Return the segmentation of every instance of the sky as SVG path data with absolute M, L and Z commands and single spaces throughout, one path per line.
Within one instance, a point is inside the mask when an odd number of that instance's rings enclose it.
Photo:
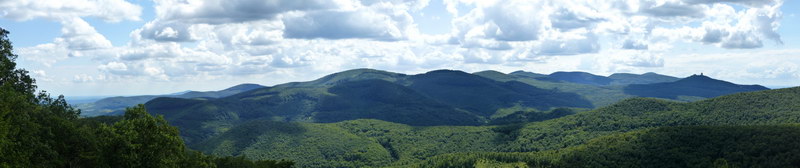
M 582 71 L 601 75 L 654 72 L 679 77 L 702 73 L 711 77 L 742 84 L 759 84 L 767 86 L 799 86 L 800 80 L 800 1 L 790 0 L 513 0 L 503 1 L 481 0 L 151 0 L 0 0 L 0 27 L 9 31 L 19 67 L 30 71 L 40 88 L 56 95 L 91 96 L 162 94 L 190 90 L 220 90 L 240 83 L 254 83 L 268 86 L 287 82 L 312 80 L 328 74 L 355 68 L 370 68 L 410 74 L 415 74 L 438 69 L 452 69 L 470 72 L 493 70 L 507 73 L 519 70 L 546 74 L 558 71 Z

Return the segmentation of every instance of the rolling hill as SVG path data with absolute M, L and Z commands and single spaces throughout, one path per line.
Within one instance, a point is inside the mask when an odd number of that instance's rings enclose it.
M 800 138 L 800 124 L 781 124 L 777 125 L 731 126 L 687 126 L 665 127 L 639 130 L 595 138 L 585 144 L 558 150 L 551 150 L 535 152 L 485 152 L 453 153 L 433 157 L 417 164 L 406 165 L 402 167 L 539 167 L 699 167 L 795 167 L 800 161 L 800 141 L 795 140 Z
M 218 91 L 208 91 L 204 92 L 196 91 L 192 91 L 180 92 L 175 94 L 159 95 L 126 96 L 121 96 L 105 98 L 89 103 L 76 104 L 75 106 L 82 111 L 82 116 L 114 115 L 118 115 L 122 113 L 126 107 L 130 107 L 138 104 L 142 104 L 153 99 L 160 97 L 194 98 L 217 98 L 229 96 L 238 93 L 250 90 L 265 87 L 257 84 L 242 84 Z
M 739 85 L 724 81 L 710 78 L 710 77 L 702 75 L 692 75 L 692 76 L 673 82 L 658 83 L 650 84 L 635 84 L 629 85 L 624 88 L 625 93 L 643 97 L 654 97 L 672 99 L 679 99 L 680 96 L 687 96 L 704 98 L 713 97 L 734 93 L 764 90 L 768 90 L 768 88 L 758 85 Z
M 359 119 L 376 119 L 418 126 L 445 125 L 483 125 L 492 117 L 503 117 L 494 114 L 506 108 L 518 107 L 543 111 L 559 107 L 592 108 L 592 104 L 576 94 L 543 89 L 515 81 L 502 82 L 459 71 L 442 70 L 416 75 L 405 75 L 382 71 L 366 69 L 357 69 L 329 75 L 313 81 L 291 83 L 253 90 L 218 99 L 194 99 L 158 98 L 146 103 L 149 112 L 163 115 L 176 126 L 186 130 L 181 133 L 190 144 L 223 132 L 232 127 L 250 120 L 265 119 L 280 121 L 318 122 L 325 123 Z
M 657 83 L 674 82 L 680 80 L 680 78 L 664 75 L 659 74 L 651 72 L 642 74 L 620 73 L 615 73 L 607 77 L 613 81 L 609 85 L 619 85 L 642 84 L 650 84 Z
M 607 105 L 633 95 L 623 94 L 623 86 L 597 86 L 584 84 L 546 81 L 530 78 L 533 73 L 514 72 L 521 75 L 509 75 L 494 71 L 488 71 L 471 74 L 460 71 L 440 70 L 414 75 L 407 75 L 371 69 L 356 69 L 332 74 L 309 82 L 295 82 L 246 91 L 238 94 L 215 99 L 195 98 L 191 99 L 171 98 L 167 97 L 153 99 L 145 104 L 150 113 L 164 115 L 167 120 L 183 130 L 181 134 L 189 144 L 197 143 L 226 131 L 238 125 L 251 120 L 271 120 L 276 121 L 328 123 L 359 119 L 376 119 L 415 126 L 456 125 L 478 125 L 538 121 L 566 116 L 578 111 Z M 549 112 L 558 108 L 566 108 L 572 110 Z
M 542 81 L 559 82 L 583 84 L 597 86 L 612 86 L 619 85 L 642 84 L 662 83 L 667 82 L 673 82 L 679 80 L 680 78 L 650 72 L 642 74 L 620 73 L 616 73 L 606 77 L 585 72 L 555 72 L 548 75 L 522 71 L 516 71 L 509 74 L 510 75 L 519 77 L 530 78 Z
M 752 135 L 779 136 L 780 131 L 746 127 L 756 125 L 776 125 L 800 123 L 800 91 L 800 87 L 783 89 L 740 93 L 695 102 L 685 103 L 649 98 L 633 98 L 605 107 L 559 118 L 532 123 L 493 126 L 412 126 L 377 120 L 356 120 L 333 123 L 282 123 L 300 127 L 305 130 L 291 135 L 293 140 L 272 137 L 276 134 L 243 131 L 251 128 L 237 126 L 222 134 L 190 146 L 208 153 L 222 155 L 236 155 L 240 154 L 259 159 L 287 159 L 296 160 L 299 166 L 321 167 L 354 164 L 361 166 L 408 166 L 463 152 L 464 156 L 495 151 L 499 155 L 523 155 L 537 161 L 551 161 L 572 150 L 590 149 L 586 155 L 570 156 L 584 159 L 594 156 L 604 156 L 613 151 L 593 150 L 598 143 L 605 143 L 611 139 L 620 139 L 611 141 L 621 143 L 610 145 L 628 149 L 651 148 L 645 146 L 655 143 L 675 144 L 684 141 L 697 142 L 707 135 L 720 133 L 722 137 L 706 137 L 706 140 L 721 144 L 727 143 L 724 137 L 742 136 L 741 142 L 764 142 L 763 139 L 745 139 Z M 744 160 L 728 154 L 709 156 L 712 163 L 722 157 L 732 164 L 741 165 L 765 163 L 765 160 Z M 680 139 L 663 139 L 665 137 L 676 137 L 674 128 L 690 130 L 697 133 Z M 489 164 L 515 164 L 519 162 L 528 164 L 530 160 L 501 160 L 489 158 Z M 349 157 L 335 157 L 325 154 L 312 154 L 321 149 L 338 149 L 336 156 L 353 156 Z M 334 146 L 346 146 L 355 143 L 368 146 L 382 146 L 368 149 L 339 148 Z M 696 151 L 675 151 L 691 156 L 704 156 L 709 154 Z M 662 137 L 662 139 L 646 139 L 639 141 L 627 137 L 638 137 Z M 319 127 L 326 128 L 325 138 L 318 138 Z M 348 141 L 338 137 L 362 138 L 368 141 Z M 754 150 L 743 147 L 733 147 L 732 152 Z M 787 141 L 794 137 L 781 137 L 777 141 Z M 711 144 L 710 150 L 725 150 Z M 709 160 L 702 158 L 697 163 L 708 164 Z M 275 121 L 253 120 L 252 123 L 271 122 Z M 273 127 L 261 127 L 262 131 L 269 131 Z M 307 153 L 302 158 L 293 153 Z M 681 148 L 673 145 L 661 148 Z M 748 152 L 745 157 L 757 157 Z M 610 153 L 615 155 L 627 156 L 623 153 Z M 650 136 L 650 132 L 663 135 Z M 694 144 L 701 148 L 706 144 Z M 788 129 L 777 125 L 782 131 Z M 668 160 L 668 156 L 664 158 L 652 158 Z M 639 151 L 645 154 L 652 151 Z M 324 144 L 336 144 L 331 147 Z

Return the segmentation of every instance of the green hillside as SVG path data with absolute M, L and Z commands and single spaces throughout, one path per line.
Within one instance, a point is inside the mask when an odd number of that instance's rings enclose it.
M 374 153 L 382 158 L 357 159 L 357 163 L 372 166 L 398 166 L 419 163 L 435 156 L 451 153 L 494 152 L 530 152 L 578 148 L 580 145 L 596 143 L 593 139 L 633 131 L 641 131 L 659 127 L 682 126 L 739 126 L 785 124 L 800 123 L 800 93 L 800 87 L 784 89 L 741 93 L 690 103 L 682 103 L 649 98 L 641 98 L 629 99 L 613 105 L 560 118 L 531 123 L 494 126 L 439 126 L 429 127 L 411 126 L 375 120 L 359 120 L 325 124 L 305 123 L 294 123 L 306 129 L 289 142 L 269 138 L 276 134 L 242 131 L 238 130 L 247 128 L 234 127 L 224 134 L 193 146 L 205 152 L 222 155 L 235 155 L 236 150 L 258 159 L 287 159 L 296 160 L 299 166 L 322 166 L 346 164 L 353 161 L 342 158 L 325 157 L 325 154 L 313 154 L 319 148 L 332 149 L 319 144 L 334 144 L 339 145 L 357 143 L 366 146 L 378 145 L 382 147 L 368 150 L 355 150 L 348 148 L 344 155 L 357 154 L 361 152 Z M 364 141 L 342 140 L 319 138 L 316 132 L 325 132 L 325 136 L 333 136 L 360 137 Z M 299 152 L 311 155 L 304 157 L 325 158 L 324 161 L 287 157 Z M 543 155 L 544 158 L 537 156 L 539 162 L 551 161 L 555 155 Z M 495 159 L 482 161 L 481 164 L 507 164 Z M 261 144 L 259 145 L 230 146 L 237 143 Z M 255 140 L 249 139 L 243 140 L 239 137 L 260 137 Z M 297 147 L 298 151 L 276 150 Z M 734 158 L 726 160 L 730 163 L 740 163 Z M 298 148 L 304 146 L 314 146 L 310 149 Z M 774 136 L 773 132 L 766 132 L 765 135 Z M 734 132 L 747 135 L 747 131 Z M 744 161 L 750 164 L 760 161 Z M 520 160 L 527 164 L 530 160 Z M 265 126 L 264 130 L 274 129 Z M 513 165 L 517 162 L 506 162 Z M 325 127 L 325 131 L 317 130 Z M 714 162 L 718 158 L 711 158 Z M 680 151 L 688 153 L 693 151 Z
M 706 98 L 719 96 L 733 93 L 763 90 L 768 90 L 768 88 L 758 85 L 738 85 L 725 81 L 713 79 L 707 76 L 701 75 L 692 75 L 692 76 L 673 82 L 649 84 L 639 84 L 629 85 L 624 88 L 625 93 L 643 97 L 654 97 L 672 99 L 680 99 L 681 96 L 688 96 Z
M 724 81 L 713 79 L 706 76 L 691 76 L 684 79 L 653 73 L 638 74 L 620 73 L 613 74 L 607 77 L 581 72 L 558 72 L 548 75 L 539 74 L 522 71 L 518 71 L 508 74 L 495 71 L 482 71 L 474 74 L 484 77 L 499 81 L 516 81 L 544 89 L 552 89 L 564 92 L 577 94 L 591 102 L 594 107 L 603 107 L 617 102 L 624 99 L 635 97 L 649 97 L 662 98 L 683 101 L 696 101 L 734 93 L 751 91 L 766 90 L 766 87 L 755 85 L 739 85 Z
M 510 74 L 506 74 L 495 71 L 483 71 L 475 73 L 475 74 L 480 76 L 502 82 L 513 81 L 521 82 L 533 86 L 544 89 L 558 90 L 559 91 L 569 93 L 574 93 L 579 95 L 588 101 L 591 102 L 594 107 L 599 107 L 606 106 L 624 99 L 634 97 L 633 95 L 625 94 L 621 86 L 599 86 L 584 84 L 566 82 L 542 80 L 540 79 L 547 76 L 545 75 L 521 71 L 517 71 Z
M 714 167 L 796 167 L 800 161 L 800 131 L 800 125 L 793 124 L 789 125 L 729 126 L 684 126 L 647 129 L 605 136 L 590 140 L 585 144 L 558 150 L 552 150 L 537 152 L 490 152 L 456 153 L 442 155 L 430 158 L 417 164 L 406 165 L 402 167 L 475 167 L 512 165 L 522 167 L 673 167 L 695 167 L 699 168 Z
M 511 107 L 517 105 L 536 108 L 542 110 L 547 110 L 553 107 L 576 107 L 589 108 L 593 107 L 591 103 L 577 94 L 561 92 L 554 90 L 542 89 L 516 81 L 506 81 L 502 82 L 459 71 L 442 70 L 438 70 L 409 77 L 410 84 L 409 87 L 435 99 L 465 110 L 471 111 L 483 116 L 489 116 L 495 113 L 498 109 Z
M 272 87 L 251 90 L 223 98 L 213 99 L 193 99 L 157 98 L 144 104 L 151 113 L 164 115 L 166 119 L 183 130 L 181 134 L 190 145 L 223 132 L 237 125 L 251 120 L 262 119 L 278 121 L 291 121 L 324 123 L 360 119 L 376 119 L 417 126 L 448 125 L 480 125 L 488 123 L 491 119 L 519 112 L 524 112 L 532 110 L 545 111 L 562 107 L 592 108 L 592 104 L 576 94 L 547 89 L 542 89 L 516 81 L 497 81 L 459 71 L 440 70 L 422 74 L 409 76 L 382 71 L 366 69 L 357 69 L 329 75 L 313 81 L 283 84 Z

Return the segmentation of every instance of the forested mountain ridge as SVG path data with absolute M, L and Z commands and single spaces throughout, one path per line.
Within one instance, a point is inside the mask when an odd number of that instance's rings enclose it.
M 778 125 L 719 126 L 683 126 L 651 128 L 606 136 L 593 139 L 584 144 L 557 150 L 550 150 L 534 152 L 481 152 L 453 153 L 436 156 L 416 164 L 406 165 L 395 167 L 552 167 L 695 167 L 699 168 L 714 167 L 718 168 L 727 167 L 796 167 L 800 162 L 800 141 L 795 140 L 800 138 L 800 124 L 780 124 Z
M 471 74 L 460 71 L 446 70 L 438 70 L 416 75 L 407 75 L 371 69 L 355 69 L 332 74 L 309 82 L 295 82 L 251 90 L 223 98 L 213 99 L 194 99 L 158 98 L 145 104 L 152 114 L 160 114 L 183 130 L 182 135 L 190 144 L 202 141 L 249 120 L 264 119 L 280 121 L 318 122 L 325 123 L 359 119 L 377 119 L 393 122 L 418 126 L 445 125 L 474 125 L 537 121 L 573 114 L 575 110 L 547 112 L 559 108 L 577 108 L 588 109 L 612 103 L 624 98 L 634 96 L 624 94 L 621 86 L 599 86 L 571 83 L 543 81 L 530 78 L 531 73 L 514 72 L 521 75 L 509 75 L 494 71 L 487 71 Z
M 481 125 L 500 109 L 514 107 L 534 108 L 544 111 L 558 107 L 575 107 L 588 108 L 592 107 L 589 102 L 581 99 L 579 95 L 543 89 L 517 82 L 501 82 L 459 71 L 441 70 L 411 76 L 369 69 L 356 69 L 326 76 L 314 81 L 290 83 L 249 91 L 223 98 L 206 100 L 184 100 L 172 98 L 159 98 L 146 103 L 149 111 L 155 114 L 161 114 L 180 128 L 189 128 L 181 133 L 191 143 L 210 137 L 240 123 L 256 119 L 269 119 L 279 121 L 325 122 L 334 122 L 368 118 L 421 126 L 430 125 Z
M 91 103 L 75 104 L 75 107 L 82 110 L 82 116 L 114 115 L 121 115 L 126 107 L 134 106 L 134 105 L 146 103 L 146 102 L 159 97 L 193 98 L 217 98 L 224 97 L 251 90 L 265 87 L 257 84 L 240 84 L 223 90 L 215 91 L 193 91 L 179 92 L 178 94 L 158 95 L 127 96 L 123 96 L 104 98 Z
M 705 76 L 701 79 L 695 79 L 695 75 L 683 79 L 654 73 L 637 74 L 621 73 L 616 73 L 606 77 L 583 72 L 558 72 L 548 75 L 534 73 L 522 71 L 517 71 L 507 74 L 495 71 L 481 71 L 473 74 L 499 81 L 516 81 L 531 85 L 539 88 L 548 89 L 556 89 L 563 92 L 575 93 L 583 97 L 592 103 L 594 107 L 602 107 L 619 101 L 627 98 L 638 97 L 655 97 L 683 101 L 695 101 L 727 94 L 749 91 L 764 90 L 768 88 L 756 85 L 739 85 L 728 82 L 715 79 Z
M 641 84 L 649 84 L 656 83 L 673 82 L 679 80 L 680 78 L 650 72 L 642 74 L 622 73 L 616 73 L 606 76 L 597 75 L 585 72 L 563 72 L 565 71 L 554 72 L 548 75 L 522 71 L 517 71 L 507 74 L 510 75 L 520 77 L 530 78 L 543 81 L 558 82 L 574 83 L 598 86 L 611 86 L 618 85 Z
M 549 120 L 520 124 L 493 126 L 442 126 L 426 127 L 412 126 L 376 120 L 358 120 L 333 123 L 287 123 L 304 131 L 278 133 L 269 130 L 274 127 L 263 127 L 259 130 L 272 133 L 241 134 L 254 132 L 241 130 L 253 130 L 250 126 L 234 127 L 228 132 L 192 146 L 204 152 L 221 155 L 235 155 L 242 154 L 262 159 L 288 159 L 297 160 L 300 166 L 334 166 L 338 165 L 383 166 L 395 166 L 406 167 L 439 155 L 447 156 L 451 153 L 500 152 L 504 155 L 523 152 L 524 156 L 533 155 L 541 159 L 551 159 L 555 156 L 529 152 L 555 150 L 552 152 L 567 153 L 559 150 L 593 143 L 593 139 L 606 136 L 616 136 L 620 133 L 645 130 L 661 127 L 680 126 L 726 126 L 771 125 L 800 123 L 800 91 L 800 87 L 782 89 L 740 93 L 695 102 L 685 103 L 649 98 L 633 98 L 606 107 Z M 362 140 L 353 141 L 364 145 L 362 149 L 347 146 L 351 142 L 345 138 Z M 764 162 L 746 162 L 725 156 L 718 156 L 732 162 L 751 164 Z M 274 121 L 259 120 L 249 122 L 256 125 L 274 123 Z M 322 153 L 340 153 L 335 156 L 352 156 L 350 157 L 329 157 Z M 449 163 L 454 160 L 444 159 L 435 161 Z M 318 150 L 327 151 L 319 154 L 308 154 Z M 776 132 L 770 132 L 768 136 L 777 136 Z M 321 138 L 333 136 L 342 137 L 329 139 Z M 299 151 L 288 151 L 284 149 L 302 149 Z M 749 133 L 740 131 L 744 137 Z M 519 160 L 519 162 L 527 162 L 532 160 Z M 756 157 L 747 153 L 746 157 Z M 706 160 L 702 160 L 703 164 L 707 164 Z M 326 132 L 322 136 L 319 132 Z
M 701 74 L 702 75 L 693 75 L 683 79 L 674 82 L 670 82 L 649 84 L 634 84 L 624 87 L 625 93 L 645 97 L 655 97 L 671 99 L 678 99 L 679 96 L 689 96 L 705 98 L 719 96 L 733 93 L 766 90 L 770 89 L 759 85 L 738 85 L 730 82 L 714 79 Z

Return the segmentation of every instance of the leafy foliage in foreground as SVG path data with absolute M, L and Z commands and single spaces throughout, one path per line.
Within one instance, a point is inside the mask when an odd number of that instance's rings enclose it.
M 503 153 L 499 152 L 467 153 L 456 153 L 442 155 L 430 158 L 425 161 L 407 167 L 479 167 L 489 164 L 512 164 L 521 167 L 699 167 L 793 167 L 800 164 L 800 134 L 800 125 L 785 125 L 735 126 L 688 126 L 666 127 L 634 131 L 606 136 L 594 139 L 583 145 L 557 150 L 521 153 L 517 152 Z
M 96 120 L 79 118 L 80 111 L 67 104 L 62 95 L 54 99 L 44 92 L 35 93 L 37 88 L 34 81 L 25 70 L 17 69 L 15 62 L 16 56 L 12 52 L 11 44 L 7 38 L 8 31 L 0 28 L 0 167 L 200 167 L 217 167 L 217 163 L 227 163 L 228 158 L 216 158 L 188 150 L 179 136 L 177 128 L 169 125 L 163 117 L 154 117 L 147 113 L 143 105 L 127 108 L 123 117 L 100 118 Z M 231 162 L 245 164 L 251 167 L 289 167 L 294 163 L 282 161 L 252 161 L 239 159 Z

